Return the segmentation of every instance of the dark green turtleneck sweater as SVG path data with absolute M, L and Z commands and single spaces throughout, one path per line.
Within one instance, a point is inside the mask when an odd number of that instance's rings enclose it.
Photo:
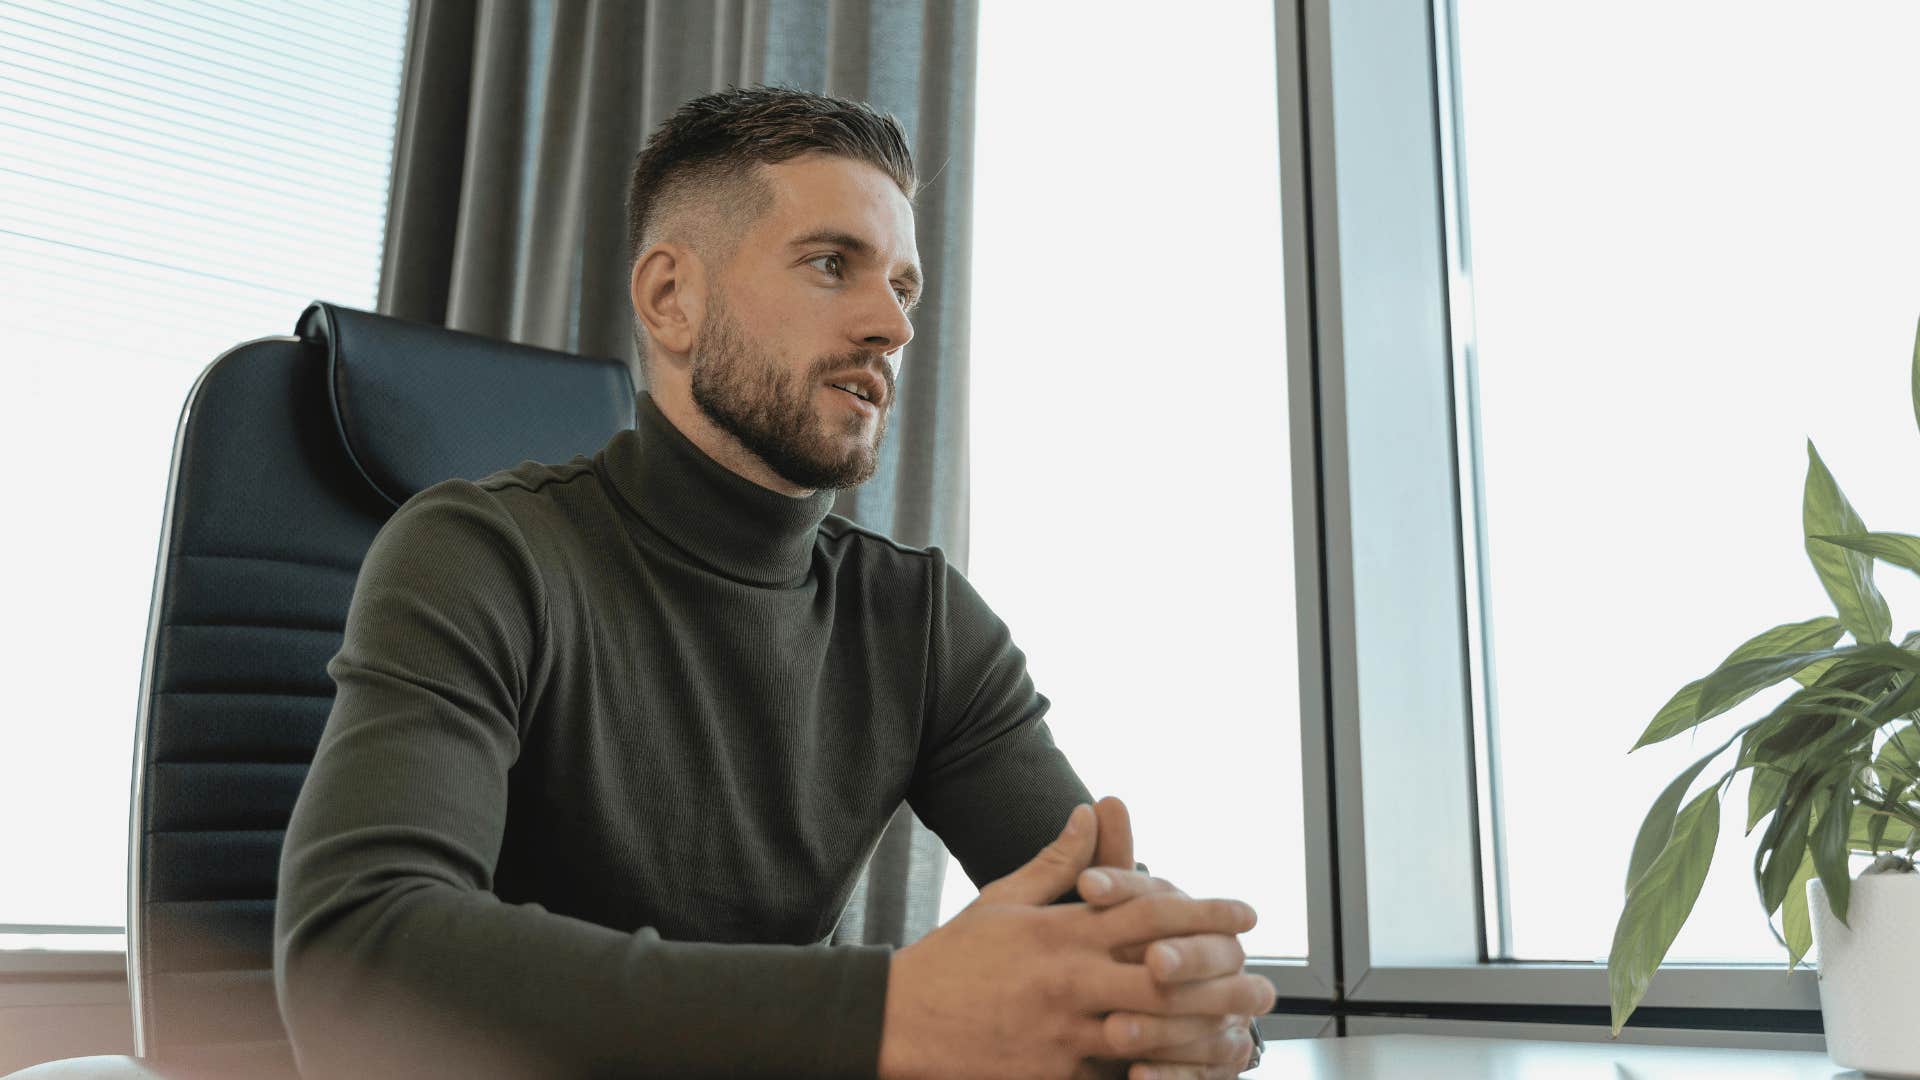
M 1039 695 L 1006 628 L 938 548 L 909 548 L 830 513 L 831 490 L 796 499 L 757 486 L 710 459 L 641 394 L 638 426 L 564 465 L 527 463 L 477 482 L 445 481 L 410 499 L 378 534 L 361 568 L 340 651 L 327 666 L 338 695 L 286 836 L 275 921 L 275 973 L 281 1012 L 307 1077 L 873 1076 L 880 1039 L 890 948 L 825 945 L 884 826 L 904 799 L 982 884 L 1028 861 L 1089 793 L 1052 741 Z

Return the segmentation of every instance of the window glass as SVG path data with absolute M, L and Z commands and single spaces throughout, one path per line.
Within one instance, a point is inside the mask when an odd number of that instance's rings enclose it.
M 1832 611 L 1802 548 L 1801 495 L 1810 438 L 1871 529 L 1920 532 L 1916 434 L 1907 378 L 1920 299 L 1920 142 L 1920 68 L 1911 63 L 1920 7 L 1890 0 L 1820 7 L 1668 0 L 1573 6 L 1508 0 L 1456 0 L 1466 213 L 1476 360 L 1485 550 L 1501 815 L 1514 959 L 1604 960 L 1622 904 L 1628 855 L 1643 814 L 1674 775 L 1787 693 L 1765 693 L 1693 736 L 1626 753 L 1665 700 L 1760 630 Z M 1744 774 L 1728 791 L 1715 867 L 1668 960 L 1784 962 L 1754 893 Z M 1879 570 L 1899 633 L 1920 626 L 1920 591 L 1909 574 Z
M 1172 20 L 1156 4 L 985 3 L 980 28 L 971 333 L 971 580 L 1010 628 L 1045 696 L 1053 735 L 1095 795 L 1119 794 L 1132 810 L 1138 859 L 1191 894 L 1241 897 L 1260 911 L 1260 925 L 1241 939 L 1251 956 L 1306 955 L 1298 684 L 1272 4 L 1244 1 L 1199 6 Z M 977 895 L 958 863 L 949 866 L 942 920 Z

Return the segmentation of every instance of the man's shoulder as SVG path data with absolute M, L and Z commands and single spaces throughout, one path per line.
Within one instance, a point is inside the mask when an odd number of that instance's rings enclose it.
M 528 496 L 549 501 L 565 497 L 569 486 L 580 480 L 594 476 L 592 460 L 578 455 L 569 462 L 558 464 L 529 461 L 474 479 L 456 477 L 440 481 L 417 492 L 402 506 L 403 510 L 415 504 L 484 501 L 526 503 Z
M 605 502 L 591 458 L 577 456 L 565 463 L 547 463 L 528 460 L 472 481 L 451 481 L 442 483 L 447 495 L 457 498 L 485 499 L 496 505 L 522 527 L 544 532 L 563 520 L 578 518 L 583 504 L 601 504 Z
M 829 553 L 843 557 L 856 556 L 865 561 L 875 561 L 917 574 L 924 573 L 928 567 L 946 563 L 946 555 L 938 545 L 919 547 L 906 544 L 882 532 L 859 524 L 841 515 L 828 513 L 817 528 L 821 544 Z
M 541 496 L 551 500 L 564 499 L 573 492 L 568 488 L 584 479 L 593 479 L 595 474 L 592 460 L 584 455 L 577 455 L 568 462 L 558 464 L 537 462 L 529 460 L 474 481 L 475 487 L 510 498 L 518 495 Z
M 836 548 L 856 548 L 873 552 L 890 552 L 901 557 L 923 561 L 944 561 L 948 558 L 936 545 L 919 548 L 901 542 L 875 528 L 869 528 L 836 513 L 830 513 L 820 520 L 820 540 Z
M 491 532 L 516 534 L 523 542 L 563 543 L 582 516 L 583 505 L 602 498 L 590 458 L 576 456 L 572 461 L 558 464 L 527 461 L 476 479 L 454 478 L 443 480 L 415 494 L 394 516 L 434 521 L 437 528 L 465 526 Z

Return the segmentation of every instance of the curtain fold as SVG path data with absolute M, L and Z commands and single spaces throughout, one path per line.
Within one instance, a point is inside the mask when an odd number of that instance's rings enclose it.
M 776 84 L 861 100 L 898 118 L 913 148 L 920 181 L 915 227 L 928 287 L 901 365 L 887 441 L 872 480 L 836 499 L 835 512 L 913 546 L 938 545 L 964 571 L 968 533 L 967 398 L 972 158 L 979 0 L 415 0 L 400 107 L 379 302 L 384 313 L 521 343 L 626 359 L 641 382 L 626 291 L 625 195 L 631 161 L 649 133 L 683 102 L 729 85 Z M 837 943 L 908 944 L 935 926 L 948 853 L 904 804 L 883 835 L 832 938 Z

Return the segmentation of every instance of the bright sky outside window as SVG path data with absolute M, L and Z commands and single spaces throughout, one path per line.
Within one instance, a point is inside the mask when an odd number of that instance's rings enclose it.
M 1241 897 L 1260 911 L 1260 925 L 1241 938 L 1250 955 L 1304 957 L 1306 949 L 1298 687 L 1272 4 L 1256 0 L 1197 6 L 1173 20 L 1152 4 L 1089 6 L 992 0 L 983 5 L 979 51 L 972 340 L 970 577 L 1025 651 L 1057 741 L 1096 795 L 1119 794 L 1133 810 L 1138 858 L 1191 894 Z M 943 921 L 977 894 L 957 862 L 948 871 Z M 1062 77 L 1061 47 L 1073 42 L 1071 77 Z
M 1604 961 L 1622 901 L 1627 857 L 1639 822 L 1661 787 L 1714 744 L 1682 737 L 1628 756 L 1626 751 L 1668 696 L 1764 628 L 1832 612 L 1802 550 L 1801 491 L 1810 437 L 1871 529 L 1920 531 L 1919 452 L 1907 376 L 1920 298 L 1920 203 L 1913 195 L 1920 164 L 1920 70 L 1911 61 L 1920 7 L 1890 0 L 1818 7 L 1668 0 L 1573 6 L 1508 0 L 1456 0 L 1476 344 L 1501 791 L 1514 959 Z M 1784 962 L 1754 893 L 1744 774 L 1729 791 L 1721 843 L 1703 894 L 1667 960 Z M 1920 589 L 1908 574 L 1878 570 L 1899 632 L 1920 626 Z M 1779 702 L 1783 690 L 1759 697 L 1709 726 L 1722 737 Z
M 1 541 L 9 575 L 0 669 L 9 711 L 0 742 L 0 947 L 117 948 L 123 914 L 132 736 L 158 536 L 176 420 L 194 377 L 223 350 L 246 339 L 288 332 L 311 299 L 371 308 L 377 284 L 407 9 L 405 0 L 312 4 L 209 0 L 188 5 L 122 0 L 0 0 L 0 349 L 7 389 L 0 397 L 0 455 L 20 469 L 19 504 L 31 510 Z

